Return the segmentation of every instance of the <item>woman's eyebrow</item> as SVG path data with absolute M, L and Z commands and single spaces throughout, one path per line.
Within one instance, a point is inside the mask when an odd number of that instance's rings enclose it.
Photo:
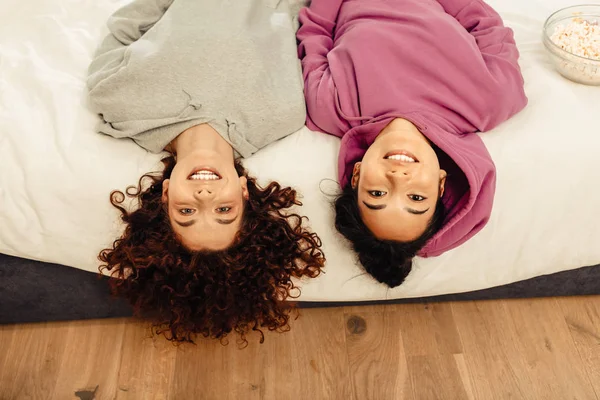
M 367 203 L 363 201 L 363 204 L 368 208 L 374 210 L 380 210 L 386 208 L 387 206 L 386 204 L 378 205 L 372 205 Z
M 421 215 L 427 212 L 431 208 L 427 208 L 426 210 L 421 211 L 409 208 L 405 208 L 406 211 L 412 214 L 419 215 Z
M 180 222 L 176 220 L 174 221 L 179 225 L 183 227 L 188 227 L 192 225 L 196 222 L 196 220 L 192 220 L 185 222 Z
M 235 218 L 231 219 L 217 219 L 217 221 L 219 224 L 226 225 L 232 224 L 238 217 L 237 215 Z

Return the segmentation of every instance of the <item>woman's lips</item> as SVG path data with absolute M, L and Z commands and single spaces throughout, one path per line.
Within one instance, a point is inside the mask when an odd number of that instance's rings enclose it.
M 418 163 L 419 161 L 417 157 L 413 154 L 412 153 L 405 150 L 395 150 L 388 152 L 384 157 L 384 159 L 403 162 L 404 163 Z
M 187 180 L 217 180 L 221 179 L 221 176 L 216 169 L 206 166 L 196 167 L 192 171 L 188 176 Z

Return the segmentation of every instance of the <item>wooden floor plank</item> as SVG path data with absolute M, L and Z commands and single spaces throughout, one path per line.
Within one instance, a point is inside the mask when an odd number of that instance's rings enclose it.
M 258 359 L 262 347 L 256 342 L 256 337 L 252 337 L 247 347 L 241 350 L 236 344 L 234 337 L 226 347 L 217 341 L 205 339 L 198 339 L 195 345 L 187 344 L 182 345 L 178 348 L 170 394 L 170 399 L 192 398 L 197 399 L 260 399 L 261 368 Z
M 467 399 L 470 400 L 475 400 L 471 375 L 465 360 L 464 354 L 454 354 L 455 363 L 458 369 L 461 381 L 466 393 Z
M 398 307 L 402 307 L 402 305 L 386 304 L 367 304 L 362 305 L 346 306 L 343 307 L 345 314 L 362 313 L 382 313 L 392 311 L 396 311 Z
M 293 330 L 303 323 L 301 319 L 292 322 L 292 331 L 284 334 L 269 334 L 263 346 L 265 346 L 265 350 L 259 350 L 262 375 L 260 388 L 261 392 L 260 399 L 294 400 L 302 397 L 304 382 L 301 381 L 297 373 L 298 360 L 294 358 L 293 347 L 295 347 L 295 341 L 303 340 L 292 334 Z
M 522 299 L 506 301 L 456 303 L 452 305 L 464 346 L 466 364 L 471 372 L 476 398 L 505 399 L 509 398 L 544 399 L 595 399 L 596 397 L 568 330 L 561 311 L 554 299 Z
M 176 346 L 161 337 L 152 337 L 148 323 L 132 321 L 126 325 L 124 334 L 123 347 L 118 379 L 117 400 L 132 400 L 136 399 L 153 400 L 165 400 L 169 398 L 169 389 L 174 371 L 177 351 Z
M 595 391 L 596 397 L 600 399 L 600 296 L 588 296 L 586 297 L 568 297 L 556 299 L 562 311 L 571 335 L 577 348 L 590 381 Z
M 301 318 L 291 322 L 292 331 L 284 334 L 266 333 L 266 342 L 260 345 L 255 335 L 246 349 L 239 350 L 233 337 L 226 348 L 214 340 L 199 340 L 197 345 L 173 346 L 162 338 L 150 338 L 146 323 L 126 319 L 0 326 L 0 400 L 51 399 L 136 400 L 159 399 L 328 400 L 464 399 L 475 400 L 512 399 L 527 400 L 582 399 L 599 400 L 600 382 L 600 296 L 551 299 L 534 299 L 447 303 L 428 305 L 413 304 L 302 310 Z
M 401 326 L 403 322 L 402 313 L 393 311 L 375 312 L 366 308 L 367 312 L 362 312 L 355 307 L 348 307 L 345 311 L 346 329 L 346 344 L 353 391 L 355 399 L 387 399 L 404 400 L 413 399 L 413 396 L 406 358 L 402 342 Z
M 412 356 L 408 357 L 408 365 L 415 399 L 440 400 L 461 400 L 468 399 L 467 390 L 462 381 L 460 372 L 453 354 L 441 354 L 439 355 L 426 355 Z
M 461 371 L 455 361 L 455 355 L 462 354 L 463 349 L 460 337 L 457 330 L 451 306 L 447 303 L 435 303 L 431 304 L 407 304 L 395 306 L 397 325 L 402 333 L 403 348 L 407 358 L 407 364 L 415 399 L 466 399 L 468 390 L 465 386 L 461 375 Z
M 5 353 L 4 360 L 0 374 L 0 399 L 16 400 L 21 399 L 48 399 L 52 397 L 58 379 L 57 375 L 62 361 L 66 344 L 65 334 L 69 328 L 68 324 L 60 323 L 45 323 L 41 324 L 29 324 L 13 327 L 8 348 L 3 348 L 2 352 Z
M 83 398 L 108 399 L 114 399 L 117 393 L 119 369 L 121 361 L 123 337 L 126 319 L 111 319 L 105 320 L 77 321 L 69 325 L 65 335 L 66 343 L 52 400 L 62 400 Z
M 319 309 L 303 310 L 300 318 L 293 326 L 289 338 L 292 351 L 293 369 L 296 374 L 296 378 L 302 382 L 301 391 L 296 398 L 310 400 L 320 399 L 344 400 L 353 399 L 346 347 L 346 341 L 344 327 L 344 317 L 343 308 L 334 308 L 329 310 Z
M 533 383 L 527 380 L 527 370 L 523 364 L 516 341 L 517 333 L 513 327 L 512 320 L 503 301 L 480 302 L 469 302 L 452 303 L 453 316 L 462 342 L 465 364 L 470 374 L 474 399 L 497 400 L 517 399 L 522 400 L 539 400 L 529 394 L 529 390 Z
M 10 355 L 16 347 L 15 342 L 15 332 L 24 326 L 22 325 L 4 325 L 0 327 L 0 388 L 4 388 L 0 392 L 0 400 L 8 400 L 8 397 L 12 392 L 17 380 L 19 379 L 19 373 L 15 371 L 17 363 L 17 360 L 13 359 Z
M 259 344 L 256 337 L 250 338 L 248 347 L 240 350 L 234 341 L 227 346 L 222 346 L 218 342 L 205 340 L 198 342 L 197 346 L 182 346 L 178 352 L 171 392 L 171 399 L 187 398 L 212 400 L 231 399 L 321 399 L 351 399 L 343 326 L 343 314 L 341 309 L 312 309 L 303 311 L 301 318 L 292 322 L 292 331 L 283 334 L 266 333 L 265 344 Z
M 456 326 L 451 305 L 448 303 L 434 303 L 432 304 L 408 304 L 395 306 L 399 313 L 399 321 L 398 326 L 402 332 L 404 346 L 407 356 L 434 355 L 446 355 L 459 354 L 463 352 L 462 345 Z
M 535 384 L 527 390 L 537 399 L 577 399 L 582 400 L 597 399 L 592 385 L 564 318 L 564 314 L 555 299 L 523 299 L 506 302 L 515 330 L 521 356 L 528 368 L 527 373 Z

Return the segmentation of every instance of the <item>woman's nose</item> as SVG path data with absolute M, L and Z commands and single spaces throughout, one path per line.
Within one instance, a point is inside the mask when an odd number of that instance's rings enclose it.
M 203 199 L 207 199 L 211 197 L 212 197 L 213 192 L 205 188 L 204 189 L 200 189 L 194 192 L 195 197 L 201 200 Z
M 396 179 L 406 179 L 410 177 L 410 172 L 407 170 L 391 170 L 387 172 L 388 177 Z

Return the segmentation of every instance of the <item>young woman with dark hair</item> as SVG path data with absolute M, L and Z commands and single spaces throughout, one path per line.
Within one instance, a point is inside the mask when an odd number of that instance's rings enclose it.
M 437 256 L 463 243 L 482 229 L 489 219 L 495 187 L 495 166 L 481 139 L 474 133 L 492 129 L 524 108 L 527 103 L 512 30 L 504 26 L 501 17 L 482 0 L 313 0 L 309 7 L 301 10 L 299 18 L 301 26 L 297 34 L 304 78 L 309 128 L 342 137 L 338 166 L 342 193 L 335 202 L 337 228 L 352 244 L 366 270 L 378 280 L 392 286 L 400 285 L 410 271 L 414 256 Z
M 285 301 L 299 293 L 292 278 L 317 277 L 324 265 L 320 239 L 306 228 L 304 218 L 288 209 L 300 205 L 295 190 L 273 182 L 262 188 L 243 168 L 238 159 L 251 155 L 261 148 L 302 128 L 306 115 L 292 19 L 287 1 L 255 0 L 236 2 L 217 0 L 136 0 L 115 13 L 108 22 L 110 32 L 100 47 L 90 67 L 88 82 L 91 106 L 102 118 L 98 131 L 117 138 L 130 138 L 150 152 L 169 151 L 162 172 L 143 175 L 137 186 L 111 193 L 111 203 L 120 210 L 125 229 L 124 234 L 100 254 L 101 270 L 111 275 L 114 292 L 130 301 L 139 315 L 153 319 L 157 331 L 173 341 L 191 341 L 196 334 L 221 340 L 231 332 L 244 336 L 251 330 L 287 330 L 291 306 Z M 127 196 L 138 202 L 133 209 L 123 204 Z

